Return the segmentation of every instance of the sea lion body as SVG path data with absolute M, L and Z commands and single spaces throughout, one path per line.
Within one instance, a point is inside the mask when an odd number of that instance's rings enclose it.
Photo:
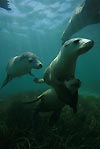
M 76 33 L 80 30 L 89 25 L 100 23 L 100 4 L 99 0 L 84 0 L 75 10 L 74 14 L 71 17 L 64 32 L 63 31 L 62 39 L 62 43 L 66 42 L 65 41 L 70 39 L 72 35 Z
M 39 102 L 38 100 L 37 107 L 39 112 L 46 112 L 57 111 L 61 109 L 61 108 L 66 104 L 62 102 L 62 101 L 57 98 L 57 95 L 54 89 L 55 88 L 51 88 L 49 89 L 44 92 L 39 96 L 38 95 Z
M 58 120 L 60 116 L 61 112 L 63 108 L 67 103 L 68 106 L 69 104 L 72 109 L 74 104 L 77 111 L 78 93 L 78 88 L 79 88 L 81 84 L 80 80 L 76 79 L 73 79 L 67 82 L 67 87 L 70 92 L 71 92 L 72 96 L 74 96 L 74 100 L 72 102 L 70 98 L 68 98 L 70 97 L 66 95 L 66 103 L 61 100 L 59 100 L 57 93 L 55 89 L 56 88 L 51 88 L 47 90 L 37 97 L 37 99 L 32 101 L 26 102 L 24 102 L 29 104 L 31 103 L 35 103 L 34 108 L 34 116 L 33 116 L 34 118 L 35 126 L 37 126 L 38 120 L 39 113 L 50 112 L 52 112 L 50 117 L 49 120 L 49 125 L 54 125 Z M 76 111 L 72 111 L 75 112 L 76 112 Z
M 37 103 L 36 108 L 37 108 L 39 112 L 45 112 L 58 111 L 62 109 L 65 105 L 65 103 L 63 101 L 59 100 L 56 92 L 54 88 L 51 88 L 47 90 L 37 97 Z M 73 94 L 77 91 L 81 84 L 80 80 L 76 79 L 73 79 L 67 82 L 67 87 L 70 92 L 71 90 L 72 95 Z M 67 97 L 66 96 L 66 100 L 69 106 L 70 101 L 71 100 Z
M 17 56 L 16 56 L 10 59 L 7 65 L 6 71 L 7 75 L 7 76 L 4 82 L 3 83 L 2 87 L 3 87 L 11 80 L 16 77 L 20 77 L 21 76 L 29 73 L 30 75 L 31 73 L 32 68 L 37 69 L 38 69 L 42 68 L 42 64 L 38 58 L 34 53 L 30 52 L 26 52 L 21 55 Z
M 77 112 L 77 108 L 78 94 L 78 89 L 73 96 L 73 94 L 71 92 L 68 88 L 67 85 L 67 81 L 69 81 L 76 78 L 75 75 L 76 63 L 79 56 L 85 53 L 90 50 L 93 46 L 94 42 L 92 40 L 81 38 L 74 38 L 65 42 L 60 51 L 56 57 L 50 64 L 47 68 L 44 74 L 44 75 L 43 79 L 35 79 L 35 82 L 39 83 L 43 83 L 44 82 L 51 86 L 55 89 L 58 99 L 64 102 L 64 103 L 71 105 L 69 106 L 73 108 L 73 111 L 74 113 Z M 70 102 L 68 104 L 66 99 L 66 98 L 70 99 Z
M 63 83 L 65 83 L 65 81 L 67 81 L 73 78 L 73 79 L 75 78 L 75 74 L 76 64 L 78 57 L 83 54 L 90 50 L 93 46 L 94 42 L 92 40 L 81 38 L 75 38 L 71 39 L 65 42 L 62 47 L 55 59 L 53 60 L 47 68 L 44 74 L 44 75 L 43 79 L 35 79 L 35 82 L 40 83 L 45 82 L 49 85 L 54 86 L 52 87 L 59 85 Z

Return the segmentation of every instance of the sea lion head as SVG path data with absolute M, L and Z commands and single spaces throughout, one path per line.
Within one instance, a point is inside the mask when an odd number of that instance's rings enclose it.
M 93 47 L 94 43 L 94 41 L 89 39 L 81 38 L 75 38 L 71 39 L 65 42 L 62 49 L 64 52 L 65 53 L 71 55 L 76 55 L 77 56 L 82 54 L 88 51 Z
M 20 60 L 23 61 L 23 62 L 26 68 L 27 67 L 38 69 L 41 69 L 43 65 L 39 59 L 34 53 L 30 52 L 26 52 L 24 53 L 20 56 Z

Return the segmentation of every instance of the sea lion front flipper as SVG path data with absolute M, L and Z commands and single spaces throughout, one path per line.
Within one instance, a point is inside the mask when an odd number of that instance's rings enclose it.
M 33 81 L 36 83 L 44 83 L 45 82 L 43 78 L 35 78 Z
M 31 70 L 29 73 L 30 76 L 34 76 L 36 75 L 32 74 Z
M 54 88 L 59 99 L 65 103 L 66 104 L 68 104 L 68 100 L 71 98 L 72 98 L 71 92 L 70 91 L 63 82 L 62 84 L 55 86 Z
M 6 84 L 7 86 L 8 82 L 12 80 L 12 77 L 9 75 L 7 75 L 7 76 L 3 83 L 1 87 L 2 89 Z
M 78 96 L 78 91 L 74 91 L 76 92 L 72 94 L 70 90 L 68 89 L 64 83 L 63 84 L 56 86 L 55 89 L 57 95 L 59 99 L 60 100 L 71 107 L 72 108 L 74 113 L 77 112 L 77 108 Z
M 45 82 L 43 78 L 36 78 L 35 75 L 33 74 L 32 73 L 30 70 L 29 75 L 30 75 L 35 77 L 33 80 L 35 83 L 44 83 Z
M 36 99 L 29 101 L 22 102 L 25 104 L 30 104 L 38 102 L 44 95 L 42 94 L 37 97 L 36 98 Z

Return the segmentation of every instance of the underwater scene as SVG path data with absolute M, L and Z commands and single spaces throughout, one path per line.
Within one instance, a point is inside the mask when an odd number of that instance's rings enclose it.
M 100 4 L 99 0 L 22 0 L 0 0 L 0 79 L 0 149 L 95 149 L 100 149 L 100 50 Z

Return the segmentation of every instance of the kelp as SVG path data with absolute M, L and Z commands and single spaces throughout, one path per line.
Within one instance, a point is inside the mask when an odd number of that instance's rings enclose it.
M 0 147 L 1 149 L 5 148 L 10 149 L 60 149 L 90 149 L 99 148 L 100 146 L 100 101 L 99 97 L 98 99 L 92 96 L 85 97 L 81 96 L 79 98 L 78 111 L 75 115 L 71 109 L 67 106 L 64 107 L 59 119 L 57 123 L 53 126 L 49 126 L 48 122 L 50 115 L 50 113 L 44 114 L 40 114 L 39 119 L 39 120 L 36 126 L 34 128 L 34 119 L 33 115 L 34 111 L 34 104 L 28 105 L 24 105 L 22 101 L 26 100 L 25 97 L 28 100 L 32 99 L 36 96 L 35 93 L 28 93 L 24 94 L 25 93 L 13 96 L 8 99 L 3 103 L 1 101 L 0 108 L 1 108 L 0 113 Z

